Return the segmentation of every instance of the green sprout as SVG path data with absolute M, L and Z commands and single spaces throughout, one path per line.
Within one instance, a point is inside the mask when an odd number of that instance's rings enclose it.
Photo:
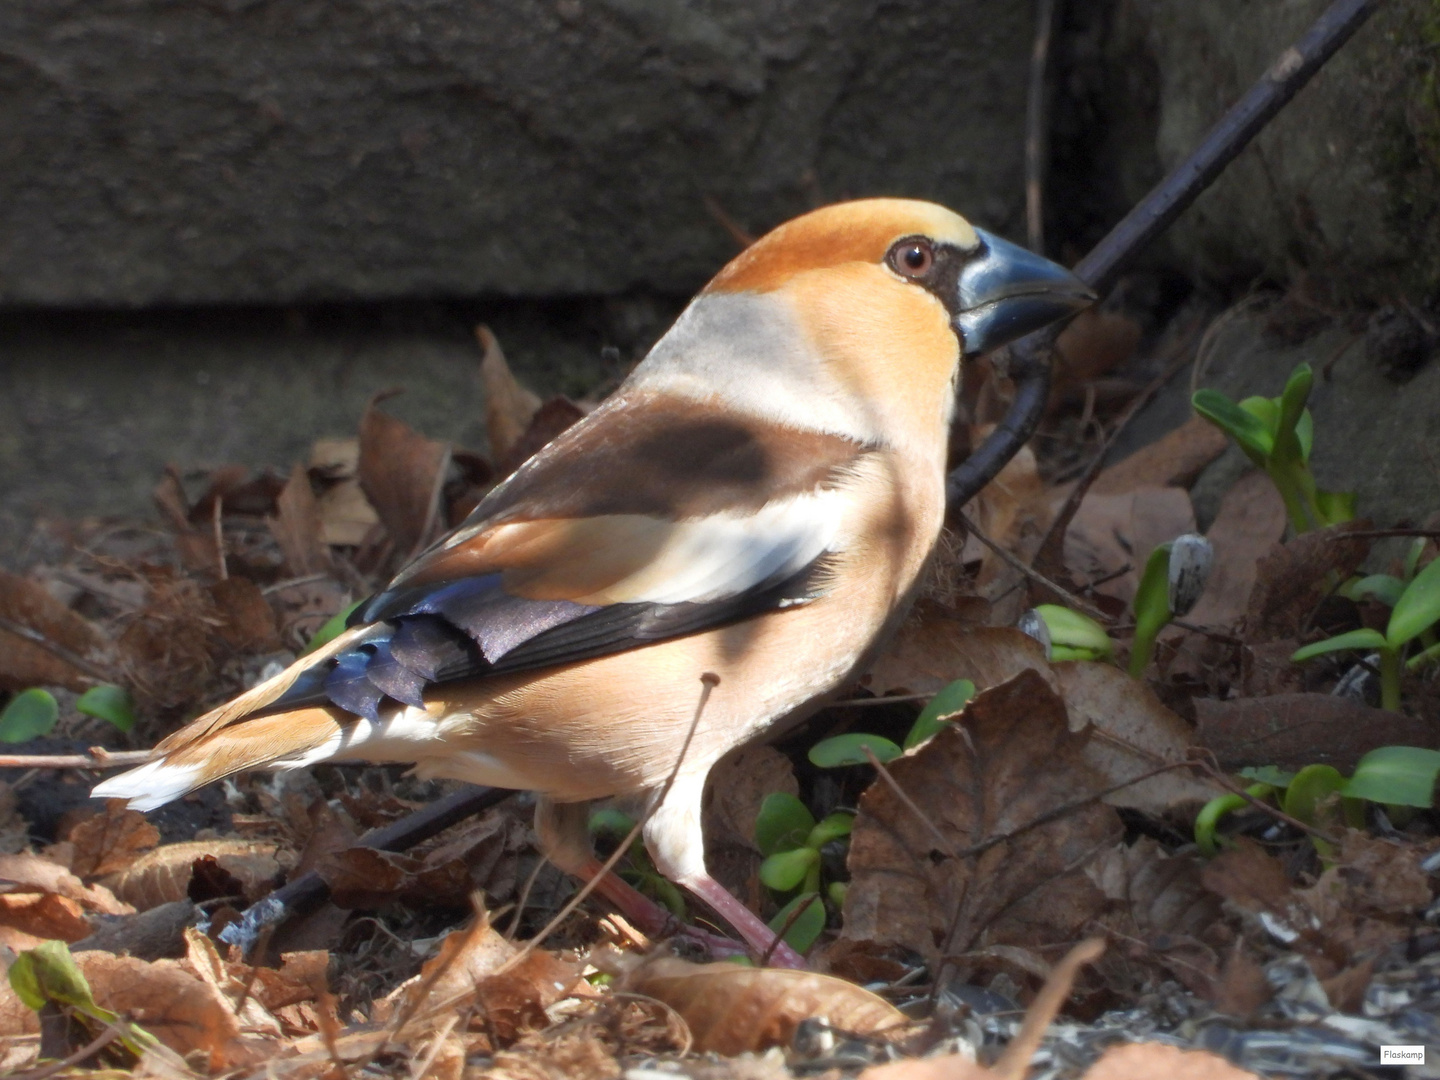
M 157 1048 L 159 1043 L 155 1036 L 121 1016 L 98 1005 L 86 980 L 63 941 L 50 940 L 17 955 L 8 970 L 8 980 L 17 998 L 27 1007 L 38 1012 L 51 1005 L 74 1017 L 94 1034 L 111 1028 L 120 1043 L 137 1057 Z
M 32 688 L 16 694 L 0 714 L 0 743 L 20 743 L 49 734 L 58 720 L 59 710 L 55 697 L 44 689 Z
M 1351 631 L 1301 648 L 1293 654 L 1292 660 L 1298 663 L 1325 654 L 1353 650 L 1377 653 L 1379 657 L 1382 708 L 1393 711 L 1400 709 L 1400 683 L 1403 655 L 1410 642 L 1428 633 L 1440 617 L 1440 559 L 1436 559 L 1418 572 L 1395 599 L 1385 633 L 1366 628 Z M 1440 644 L 1432 644 L 1410 658 L 1404 665 L 1411 669 L 1440 658 Z
M 1306 824 L 1327 832 L 1340 825 L 1356 828 L 1364 827 L 1364 802 L 1386 805 L 1393 818 L 1409 808 L 1433 808 L 1436 781 L 1440 774 L 1440 751 L 1407 746 L 1388 746 L 1372 750 L 1360 759 L 1352 776 L 1347 779 L 1333 766 L 1315 763 L 1290 774 L 1271 766 L 1241 770 L 1241 777 L 1257 781 L 1245 790 L 1254 800 L 1276 798 L 1283 812 Z M 1250 805 L 1250 800 L 1236 794 L 1226 794 L 1208 802 L 1197 815 L 1194 830 L 1197 846 L 1206 856 L 1214 856 L 1222 845 L 1216 831 L 1221 817 Z M 1332 845 L 1317 836 L 1311 839 L 1323 860 L 1333 857 Z
M 904 739 L 903 747 L 882 736 L 868 733 L 847 733 L 822 740 L 809 749 L 808 758 L 816 767 L 829 769 L 868 764 L 870 760 L 867 750 L 881 763 L 885 764 L 937 734 L 962 712 L 977 690 L 972 681 L 961 679 L 950 683 L 939 691 L 922 710 Z
M 1301 362 L 1294 370 L 1278 398 L 1250 397 L 1236 403 L 1213 389 L 1199 389 L 1192 397 L 1193 410 L 1232 438 L 1254 464 L 1266 471 L 1283 499 L 1290 522 L 1296 533 L 1352 520 L 1355 512 L 1355 494 L 1319 491 L 1308 463 L 1313 443 L 1313 421 L 1306 404 L 1314 380 L 1311 366 Z
M 1113 643 L 1104 627 L 1086 615 L 1059 605 L 1041 604 L 1023 614 L 1017 626 L 1020 630 L 1040 642 L 1048 660 L 1107 660 L 1113 657 Z
M 764 800 L 756 820 L 755 835 L 756 846 L 765 857 L 759 869 L 760 881 L 777 894 L 793 894 L 768 925 L 777 932 L 784 930 L 784 941 L 798 952 L 808 951 L 823 930 L 826 919 L 824 904 L 819 902 L 821 884 L 822 850 L 827 843 L 848 838 L 853 827 L 854 813 L 849 811 L 836 811 L 817 823 L 806 806 L 795 796 L 784 793 L 772 793 Z M 838 906 L 844 899 L 844 883 L 834 882 L 827 888 L 827 896 Z M 793 912 L 804 907 L 800 914 L 792 919 Z
M 76 708 L 81 713 L 107 721 L 122 732 L 130 732 L 136 721 L 134 701 L 128 691 L 118 685 L 102 684 L 91 687 L 82 694 L 76 702 Z
M 1213 547 L 1205 537 L 1195 534 L 1184 534 L 1173 541 L 1157 546 L 1149 557 L 1133 603 L 1136 624 L 1128 667 L 1129 674 L 1136 678 L 1141 677 L 1153 656 L 1157 637 L 1161 630 L 1174 619 L 1189 613 L 1202 595 L 1214 560 Z

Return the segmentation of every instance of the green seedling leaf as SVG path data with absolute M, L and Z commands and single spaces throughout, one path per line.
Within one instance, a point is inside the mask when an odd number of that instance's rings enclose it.
M 1433 662 L 1440 658 L 1440 643 L 1425 649 L 1408 660 L 1405 665 L 1407 669 L 1412 670 L 1418 669 L 1429 663 Z
M 904 751 L 892 741 L 881 736 L 864 733 L 850 733 L 823 740 L 812 747 L 808 754 L 810 762 L 820 768 L 832 768 L 868 764 L 869 758 L 864 751 L 867 747 L 882 764 L 899 757 Z
M 1053 646 L 1092 651 L 1101 655 L 1109 655 L 1114 646 L 1105 630 L 1099 623 L 1083 614 L 1059 605 L 1043 604 L 1033 609 L 1046 625 Z
M 971 680 L 961 679 L 948 684 L 934 696 L 921 712 L 904 740 L 904 749 L 909 750 L 937 734 L 962 711 L 975 694 L 975 686 Z
M 593 837 L 604 837 L 618 842 L 624 839 L 635 826 L 635 820 L 622 812 L 612 808 L 602 808 L 591 813 L 587 825 L 589 834 Z
M 1301 462 L 1307 464 L 1313 447 L 1313 416 L 1307 408 L 1302 413 L 1295 427 L 1295 432 L 1300 446 Z
M 1338 799 L 1330 798 L 1344 793 L 1346 781 L 1334 767 L 1322 764 L 1313 764 L 1300 770 L 1285 791 L 1282 808 L 1287 814 L 1308 825 L 1324 828 L 1339 824 L 1341 807 Z M 1343 809 L 1345 823 L 1355 827 L 1364 827 L 1363 810 L 1356 801 L 1349 800 Z M 1327 854 L 1328 850 L 1321 841 L 1316 843 L 1322 854 Z
M 1386 637 L 1390 647 L 1397 650 L 1440 620 L 1440 559 L 1436 559 L 1419 572 L 1406 588 L 1394 607 L 1387 628 Z
M 1404 566 L 1404 577 L 1406 582 L 1413 580 L 1418 568 L 1419 560 L 1422 556 L 1428 541 L 1428 537 L 1417 537 L 1412 542 L 1407 551 Z
M 1129 673 L 1137 679 L 1142 675 L 1152 656 L 1157 635 L 1170 619 L 1172 614 L 1169 602 L 1168 570 L 1172 544 L 1166 543 L 1158 546 L 1150 553 L 1133 603 L 1136 625 L 1129 664 Z
M 831 841 L 848 837 L 852 832 L 855 816 L 854 812 L 841 810 L 830 814 L 813 828 L 806 839 L 806 846 L 818 850 Z
M 1357 500 L 1357 492 L 1329 492 L 1316 490 L 1315 495 L 1316 505 L 1325 523 L 1331 525 L 1352 521 L 1356 518 Z
M 37 1011 L 48 1002 L 75 1008 L 89 1015 L 104 1011 L 97 1006 L 87 982 L 63 941 L 51 940 L 20 954 L 10 968 L 9 975 L 12 988 L 28 1007 Z
M 807 837 L 816 824 L 814 817 L 799 799 L 787 793 L 778 792 L 767 795 L 756 818 L 755 834 L 756 846 L 762 855 L 769 856 L 778 852 L 792 850 L 803 846 Z
M 826 918 L 823 904 L 815 891 L 802 893 L 780 909 L 768 925 L 777 933 L 784 927 L 794 911 L 804 905 L 808 905 L 784 934 L 782 939 L 798 952 L 803 954 L 811 948 L 824 929 Z
M 829 883 L 827 890 L 827 897 L 832 905 L 839 909 L 843 909 L 846 897 L 848 893 L 848 882 L 837 882 Z
M 1313 383 L 1313 371 L 1308 364 L 1300 362 L 1292 372 L 1278 401 L 1278 416 L 1274 427 L 1277 437 L 1288 431 L 1296 435 L 1298 444 L 1303 452 L 1300 460 L 1308 458 L 1309 449 L 1299 437 L 1299 428 L 1307 413 L 1306 405 Z
M 54 728 L 59 716 L 58 703 L 48 691 L 38 688 L 32 688 L 16 694 L 0 714 L 0 743 L 20 743 L 49 733 Z
M 1344 785 L 1343 792 L 1347 797 L 1394 805 L 1423 808 L 1432 808 L 1436 779 L 1440 772 L 1440 751 L 1406 746 L 1387 746 L 1368 752 L 1358 763 L 1354 774 Z
M 1247 767 L 1240 770 L 1238 774 L 1241 778 L 1252 780 L 1281 789 L 1288 787 L 1296 773 L 1284 771 L 1273 765 L 1255 767 Z
M 657 901 L 679 919 L 684 920 L 688 914 L 686 902 L 678 887 L 657 873 L 647 873 L 642 876 L 639 891 Z
M 1405 582 L 1389 574 L 1374 574 L 1348 582 L 1339 591 L 1344 597 L 1358 602 L 1370 596 L 1392 608 L 1397 604 L 1405 588 Z
M 1194 835 L 1197 846 L 1202 854 L 1207 857 L 1213 857 L 1219 853 L 1217 830 L 1220 819 L 1227 814 L 1243 809 L 1249 805 L 1249 801 L 1237 794 L 1228 794 L 1213 799 L 1206 803 L 1197 815 L 1194 828 Z
M 1292 662 L 1302 662 L 1318 656 L 1339 651 L 1356 650 L 1372 651 L 1390 649 L 1385 637 L 1378 632 L 1370 629 L 1359 629 L 1303 647 L 1292 654 Z
M 813 847 L 800 847 L 792 850 L 778 852 L 766 858 L 761 864 L 758 872 L 761 882 L 770 888 L 780 892 L 787 892 L 800 886 L 814 867 L 819 866 L 820 852 Z
M 363 599 L 354 602 L 344 607 L 321 626 L 307 644 L 304 650 L 300 655 L 306 655 L 318 649 L 331 641 L 346 629 L 346 623 L 351 613 L 363 603 Z
M 82 713 L 107 721 L 122 732 L 129 732 L 136 722 L 133 699 L 127 690 L 117 685 L 103 684 L 92 687 L 83 693 L 76 703 L 76 708 Z
M 1216 426 L 1232 438 L 1255 464 L 1262 466 L 1273 450 L 1274 440 L 1270 425 L 1252 411 L 1242 407 L 1216 391 L 1202 388 L 1192 396 L 1192 406 L 1196 413 Z
M 1110 650 L 1103 650 L 1080 648 L 1075 648 L 1067 646 L 1052 646 L 1048 659 L 1056 662 L 1063 661 L 1099 661 L 1106 660 L 1110 655 Z

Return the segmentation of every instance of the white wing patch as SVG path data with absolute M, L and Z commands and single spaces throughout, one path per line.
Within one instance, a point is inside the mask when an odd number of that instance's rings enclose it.
M 801 570 L 836 544 L 846 494 L 833 488 L 770 503 L 755 513 L 717 514 L 668 526 L 666 540 L 643 567 L 610 586 L 576 601 L 590 604 L 637 603 L 666 604 L 713 601 L 743 593 L 766 582 L 779 581 Z

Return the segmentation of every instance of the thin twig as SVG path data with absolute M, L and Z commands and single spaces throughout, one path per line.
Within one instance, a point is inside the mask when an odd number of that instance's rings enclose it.
M 1078 277 L 1101 295 L 1113 285 L 1125 265 L 1174 222 L 1378 7 L 1378 0 L 1335 0 L 1296 43 L 1285 50 L 1242 98 L 1212 127 L 1198 147 L 1154 188 L 1073 268 Z M 1032 435 L 1043 414 L 1048 395 L 1051 347 L 1060 328 L 1055 326 L 1026 336 L 1009 347 L 1009 369 L 1016 391 L 1009 411 L 983 443 L 947 477 L 946 492 L 950 506 L 963 506 L 988 483 Z
M 212 527 L 214 538 L 219 577 L 222 582 L 228 579 L 228 570 L 222 522 L 223 504 L 223 496 L 217 494 L 212 507 Z
M 927 701 L 934 695 L 924 694 L 909 694 L 890 696 L 846 699 L 833 702 L 827 707 L 833 708 L 840 707 L 864 707 L 923 701 Z
M 820 902 L 820 893 L 813 893 L 804 903 L 796 907 L 788 916 L 782 925 L 776 930 L 774 938 L 759 959 L 758 966 L 762 968 L 768 966 L 773 954 L 783 941 L 785 936 L 803 914 L 809 910 L 815 903 Z
M 14 1074 L 12 1080 L 43 1080 L 55 1074 L 84 1062 L 121 1037 L 122 1031 L 112 1022 L 96 1038 L 65 1058 L 57 1060 L 23 1073 Z
M 881 779 L 916 819 L 921 822 L 936 840 L 940 847 L 959 862 L 961 855 L 928 816 L 919 807 L 900 786 L 886 766 L 878 759 L 869 746 L 861 744 L 861 748 Z
M 51 640 L 41 632 L 0 615 L 0 629 L 23 639 L 45 650 L 98 682 L 113 682 L 113 675 L 109 672 L 63 646 Z
M 1190 334 L 1182 344 L 1177 354 L 1160 374 L 1132 400 L 1104 442 L 1075 482 L 1065 502 L 1052 521 L 1036 552 L 1032 565 L 1038 567 L 1044 565 L 1046 560 L 1061 563 L 1063 556 L 1054 549 L 1062 547 L 1064 535 L 1089 489 L 1102 470 L 1106 458 L 1120 436 L 1139 413 L 1192 359 L 1189 348 Z
M 329 573 L 315 573 L 283 580 L 262 588 L 260 593 L 266 596 L 300 586 L 330 579 L 333 576 Z
M 1028 245 L 1034 253 L 1044 254 L 1044 227 L 1043 196 L 1048 164 L 1050 99 L 1048 73 L 1048 61 L 1057 0 L 1037 0 L 1036 27 L 1030 63 L 1027 102 L 1025 153 L 1026 178 L 1025 183 Z
M 1428 538 L 1440 538 L 1440 530 L 1397 528 L 1393 529 L 1350 530 L 1323 535 L 1325 540 L 1331 541 L 1354 538 L 1423 537 Z
M 1116 621 L 1114 617 L 1107 615 L 1026 564 L 992 540 L 962 511 L 954 511 L 955 517 L 973 535 L 1016 571 L 1054 593 L 1071 607 L 1104 624 L 1112 624 Z
M 100 747 L 92 747 L 87 754 L 57 755 L 0 755 L 0 768 L 63 769 L 93 770 L 142 764 L 150 760 L 153 755 L 153 751 L 108 751 Z

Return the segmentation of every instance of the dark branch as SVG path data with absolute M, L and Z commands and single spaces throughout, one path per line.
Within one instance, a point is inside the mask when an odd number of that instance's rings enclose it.
M 1212 128 L 1200 145 L 1134 208 L 1074 269 L 1078 276 L 1102 294 L 1114 283 L 1123 267 L 1164 230 L 1196 199 L 1377 8 L 1380 0 L 1336 0 L 1295 45 L 1284 51 L 1252 88 Z M 1050 352 L 1059 328 L 1051 328 L 1027 336 L 1010 347 L 1010 367 L 1016 393 L 1009 411 L 995 431 L 947 479 L 947 497 L 952 504 L 962 505 L 980 491 L 1017 452 L 1039 424 L 1047 395 L 1050 373 Z

